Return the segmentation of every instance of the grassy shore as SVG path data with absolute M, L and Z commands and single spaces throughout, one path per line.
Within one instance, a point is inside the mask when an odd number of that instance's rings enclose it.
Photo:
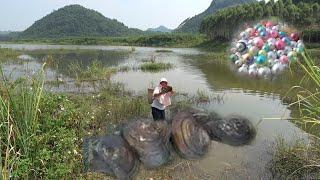
M 18 179 L 22 178 L 33 179 L 41 178 L 56 179 L 78 177 L 82 172 L 82 138 L 86 136 L 98 135 L 111 133 L 118 123 L 137 117 L 148 117 L 150 109 L 146 99 L 133 96 L 128 92 L 124 91 L 123 86 L 106 81 L 104 86 L 98 94 L 83 95 L 69 94 L 54 94 L 43 91 L 43 83 L 44 85 L 43 73 L 38 74 L 34 77 L 13 82 L 5 81 L 1 82 L 0 114 L 1 121 L 0 125 L 1 131 L 0 137 L 1 167 L 0 165 L 2 179 L 7 179 L 11 178 Z
M 160 34 L 139 36 L 121 37 L 78 37 L 47 39 L 13 39 L 8 43 L 16 43 L 39 44 L 49 44 L 70 45 L 106 45 L 129 46 L 141 46 L 146 47 L 144 46 L 153 47 L 196 47 L 203 43 L 206 39 L 204 35 L 184 34 L 178 34 L 172 33 L 174 34 Z
M 1 179 L 68 179 L 81 178 L 85 179 L 106 178 L 112 178 L 107 176 L 88 173 L 83 172 L 83 156 L 82 148 L 83 138 L 99 135 L 112 134 L 118 125 L 136 118 L 150 118 L 150 106 L 147 102 L 147 96 L 137 96 L 125 90 L 123 85 L 117 83 L 113 83 L 107 78 L 99 79 L 103 84 L 96 93 L 81 94 L 71 93 L 52 93 L 45 90 L 43 85 L 47 82 L 44 75 L 44 70 L 51 64 L 44 64 L 41 70 L 33 76 L 20 78 L 15 81 L 9 80 L 1 72 L 0 95 L 0 161 Z M 73 68 L 74 74 L 72 77 L 85 81 L 96 80 L 97 77 L 104 77 L 109 76 L 115 69 L 106 68 L 96 62 L 92 62 L 87 68 L 83 69 L 79 64 Z M 189 166 L 189 162 L 178 158 L 177 160 L 171 162 L 170 166 L 156 171 L 141 170 L 137 176 L 142 177 L 148 176 L 153 177 L 157 174 L 162 177 L 173 177 L 178 166 L 180 168 Z M 198 95 L 191 98 L 187 96 L 182 100 L 174 103 L 179 107 L 184 105 L 202 101 L 205 97 L 207 101 L 209 96 L 202 92 Z M 15 57 L 17 52 L 6 51 L 5 57 Z M 51 59 L 44 62 L 50 63 Z
M 296 122 L 302 126 L 300 127 L 310 133 L 308 142 L 299 140 L 292 144 L 288 144 L 280 138 L 274 147 L 275 151 L 273 157 L 270 167 L 276 178 L 283 179 L 318 179 L 320 176 L 320 132 L 319 134 L 320 126 L 320 121 L 319 117 L 320 111 L 320 96 L 319 92 L 320 84 L 320 76 L 319 61 L 319 56 L 314 56 L 318 58 L 318 59 L 312 58 L 308 55 L 302 54 L 304 61 L 300 64 L 301 68 L 305 71 L 306 75 L 303 80 L 313 84 L 312 89 L 300 85 L 293 88 L 297 95 L 297 101 L 289 105 L 298 109 L 299 114 Z

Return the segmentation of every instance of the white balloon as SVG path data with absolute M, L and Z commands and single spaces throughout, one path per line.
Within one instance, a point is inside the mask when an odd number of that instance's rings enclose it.
M 273 60 L 277 58 L 277 54 L 273 51 L 269 51 L 267 55 L 267 56 L 268 59 L 272 59 Z
M 275 44 L 277 40 L 274 38 L 270 38 L 266 41 L 271 44 Z
M 271 68 L 275 63 L 274 64 L 274 59 L 270 59 L 269 58 L 268 63 Z
M 296 48 L 298 43 L 295 41 L 291 41 L 290 45 L 292 48 Z
M 272 74 L 274 75 L 278 75 L 282 73 L 285 68 L 285 66 L 280 63 L 276 63 L 278 64 L 274 64 L 271 70 Z
M 247 74 L 248 72 L 248 66 L 245 66 L 245 64 L 239 68 L 238 71 L 239 73 L 243 74 Z
M 249 69 L 248 73 L 250 77 L 251 76 L 253 77 L 257 76 L 258 72 L 258 70 L 256 69 Z
M 279 58 L 284 55 L 285 55 L 285 54 L 284 50 L 278 50 L 277 53 L 277 57 L 279 57 Z
M 292 51 L 292 48 L 290 46 L 286 46 L 284 50 L 286 56 L 290 51 Z
M 257 70 L 258 69 L 257 64 L 253 63 L 253 64 L 249 66 L 249 69 Z
M 278 31 L 279 30 L 279 26 L 277 25 L 275 26 L 274 27 L 273 25 L 272 30 L 274 30 Z
M 235 65 L 238 67 L 239 67 L 244 63 L 240 60 L 236 60 L 238 61 L 235 61 Z
M 270 68 L 269 68 L 265 66 L 258 69 L 258 76 L 262 78 L 269 78 L 271 76 L 271 72 Z
M 251 38 L 248 42 L 248 45 L 253 45 L 253 40 Z

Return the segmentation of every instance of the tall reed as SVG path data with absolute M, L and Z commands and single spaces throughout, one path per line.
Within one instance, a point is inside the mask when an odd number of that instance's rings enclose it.
M 2 79 L 0 86 L 0 151 L 1 157 L 0 166 L 2 179 L 6 179 L 10 178 L 17 167 L 17 162 L 21 158 L 29 157 L 32 152 L 31 145 L 31 139 L 35 134 L 39 126 L 39 122 L 38 115 L 39 111 L 39 106 L 42 96 L 44 81 L 43 65 L 42 69 L 34 77 L 26 78 L 22 78 L 15 81 L 8 80 L 8 79 L 4 74 L 0 66 L 1 79 Z
M 304 84 L 309 83 L 308 87 L 296 86 L 300 89 L 297 93 L 297 101 L 291 104 L 291 106 L 294 105 L 298 106 L 300 116 L 299 118 L 303 124 L 307 127 L 312 129 L 313 128 L 319 128 L 320 122 L 320 68 L 317 66 L 315 61 L 307 54 L 303 53 L 302 56 L 304 61 L 300 64 L 300 65 L 305 72 L 306 73 L 306 77 L 304 79 Z M 319 139 L 319 133 L 315 134 Z

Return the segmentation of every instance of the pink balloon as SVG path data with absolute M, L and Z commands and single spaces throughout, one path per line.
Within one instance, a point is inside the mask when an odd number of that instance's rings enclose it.
M 290 36 L 291 39 L 295 41 L 298 41 L 299 39 L 299 35 L 296 33 L 292 33 Z
M 247 28 L 246 31 L 249 35 L 250 37 L 254 36 L 255 32 L 256 31 L 252 28 Z
M 272 22 L 268 21 L 266 24 L 267 29 L 268 28 L 271 28 L 273 26 Z
M 262 39 L 258 37 L 259 38 L 255 38 L 254 41 L 254 45 L 258 47 L 260 50 L 264 44 L 264 43 L 263 39 Z
M 278 36 L 278 32 L 276 30 L 272 30 L 271 33 L 270 33 L 272 38 L 277 38 Z
M 279 50 L 283 50 L 285 47 L 285 43 L 283 41 L 279 40 L 275 43 L 276 48 Z
M 285 55 L 284 55 L 279 58 L 281 59 L 279 59 L 282 64 L 287 64 L 289 61 L 287 56 Z

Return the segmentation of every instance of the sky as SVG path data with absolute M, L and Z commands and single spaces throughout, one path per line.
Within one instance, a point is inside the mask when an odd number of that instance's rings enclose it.
M 0 0 L 0 31 L 22 31 L 33 24 L 35 21 L 40 19 L 53 11 L 70 4 L 79 4 L 87 8 L 96 10 L 109 18 L 116 19 L 131 28 L 138 28 L 144 30 L 151 27 L 153 28 L 162 25 L 172 29 L 176 28 L 180 23 L 186 19 L 202 12 L 209 7 L 212 0 Z

